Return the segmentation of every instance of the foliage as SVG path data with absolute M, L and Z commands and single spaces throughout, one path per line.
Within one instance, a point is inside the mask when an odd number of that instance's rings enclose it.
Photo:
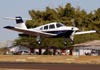
M 68 3 L 64 6 L 66 7 L 63 7 L 59 6 L 59 7 L 55 9 L 51 9 L 50 7 L 46 7 L 46 10 L 42 11 L 30 10 L 29 13 L 32 19 L 33 20 L 27 20 L 26 24 L 28 28 L 30 28 L 38 26 L 49 23 L 50 22 L 62 22 L 63 24 L 71 26 L 72 25 L 71 20 L 71 19 L 75 19 L 75 22 L 76 26 L 80 28 L 80 31 L 88 30 L 92 30 L 95 29 L 99 31 L 100 31 L 100 8 L 99 8 L 92 13 L 93 12 L 88 13 L 84 10 L 80 10 L 80 8 L 76 9 L 73 7 L 72 7 L 70 3 Z M 40 46 L 44 47 L 55 46 L 60 48 L 65 47 L 63 44 L 64 39 L 62 38 L 54 38 L 56 39 L 52 38 L 51 39 L 49 38 L 42 38 L 42 45 Z M 33 47 L 33 46 L 37 47 L 41 47 L 36 43 L 35 37 L 19 37 L 16 41 L 15 45 L 23 45 L 29 47 Z M 99 34 L 86 34 L 88 35 L 75 36 L 75 43 L 79 43 L 87 41 L 96 39 L 100 39 L 100 38 Z

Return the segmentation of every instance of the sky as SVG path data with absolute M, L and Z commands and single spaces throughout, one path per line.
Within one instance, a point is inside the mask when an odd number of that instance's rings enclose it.
M 64 6 L 63 7 L 68 3 L 72 3 L 70 4 L 74 7 L 78 6 L 82 9 L 86 10 L 88 12 L 94 11 L 95 10 L 99 8 L 100 8 L 100 0 L 0 0 L 0 42 L 6 42 L 4 41 L 14 40 L 18 38 L 18 32 L 16 32 L 2 28 L 5 26 L 15 26 L 16 24 L 14 20 L 5 20 L 1 18 L 5 17 L 9 17 L 22 16 L 24 18 L 31 18 L 28 12 L 30 10 L 46 10 L 44 9 L 48 6 L 51 8 L 56 8 L 60 6 Z

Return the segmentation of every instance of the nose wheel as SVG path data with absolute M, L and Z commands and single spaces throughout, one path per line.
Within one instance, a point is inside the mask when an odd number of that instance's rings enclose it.
M 67 46 L 67 42 L 64 42 L 64 45 Z
M 72 46 L 74 43 L 74 41 L 71 41 Z

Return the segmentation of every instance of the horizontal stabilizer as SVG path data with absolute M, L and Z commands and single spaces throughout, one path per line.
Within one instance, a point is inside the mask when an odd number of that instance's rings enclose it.
M 5 17 L 1 19 L 3 19 L 13 20 L 17 20 L 21 18 L 16 18 L 10 17 Z M 22 18 L 24 20 L 32 20 L 30 19 L 26 18 Z
M 13 29 L 15 27 L 10 26 L 6 26 L 3 28 L 9 29 Z

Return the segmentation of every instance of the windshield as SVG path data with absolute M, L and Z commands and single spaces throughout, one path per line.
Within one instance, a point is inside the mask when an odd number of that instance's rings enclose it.
M 64 24 L 59 23 L 56 24 L 57 28 L 65 25 L 62 25 Z

